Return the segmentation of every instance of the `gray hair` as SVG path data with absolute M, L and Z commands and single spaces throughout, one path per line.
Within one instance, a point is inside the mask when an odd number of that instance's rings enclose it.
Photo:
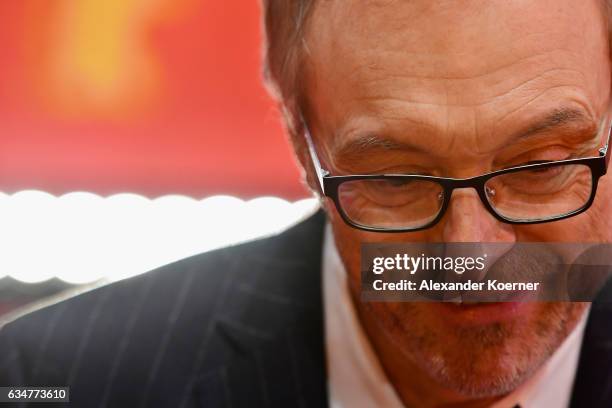
M 296 147 L 302 144 L 300 139 L 295 140 L 301 132 L 300 102 L 302 91 L 299 79 L 305 26 L 309 15 L 312 10 L 315 0 L 262 0 L 262 6 L 265 38 L 263 71 L 264 81 L 270 93 L 277 101 L 284 119 L 285 126 Z

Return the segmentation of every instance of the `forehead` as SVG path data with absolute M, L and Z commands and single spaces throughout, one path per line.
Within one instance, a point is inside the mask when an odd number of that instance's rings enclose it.
M 546 0 L 504 1 L 447 1 L 435 2 L 422 0 L 398 1 L 329 0 L 318 2 L 310 18 L 306 40 L 306 98 L 311 112 L 322 126 L 334 127 L 333 131 L 368 121 L 398 122 L 435 131 L 446 129 L 491 131 L 505 121 L 527 120 L 527 116 L 556 108 L 561 104 L 576 105 L 592 117 L 599 116 L 607 103 L 609 84 L 607 29 L 599 1 Z

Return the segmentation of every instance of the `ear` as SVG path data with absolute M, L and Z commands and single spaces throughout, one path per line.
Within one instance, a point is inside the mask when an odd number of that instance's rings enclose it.
M 279 107 L 282 113 L 284 129 L 289 138 L 296 161 L 301 172 L 301 177 L 302 181 L 311 192 L 318 198 L 322 198 L 322 193 L 309 149 L 306 140 L 304 119 L 295 99 L 291 99 L 283 104 L 281 103 Z
M 303 133 L 298 134 L 291 134 L 290 138 L 296 160 L 300 169 L 302 177 L 302 182 L 304 182 L 306 186 L 317 198 L 321 198 L 322 194 L 312 160 L 304 138 Z M 302 126 L 299 128 L 303 130 Z
M 335 208 L 332 200 L 322 194 L 321 189 L 310 153 L 303 133 L 292 133 L 290 138 L 293 148 L 294 154 L 301 172 L 302 177 L 302 181 L 312 193 L 314 197 L 318 199 L 320 206 L 329 216 L 331 211 Z M 303 131 L 303 126 L 298 127 L 304 132 Z

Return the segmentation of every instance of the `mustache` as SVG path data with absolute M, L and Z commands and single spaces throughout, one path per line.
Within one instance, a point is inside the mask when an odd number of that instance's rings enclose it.
M 363 255 L 365 251 L 362 247 L 362 290 L 366 287 L 364 300 L 391 301 L 507 302 L 550 301 L 588 302 L 595 301 L 612 301 L 612 286 L 609 279 L 612 273 L 612 244 L 542 243 L 515 243 L 511 244 L 493 243 L 420 243 L 416 244 L 393 244 L 377 250 L 375 254 L 390 256 L 394 254 L 417 254 L 422 258 L 465 259 L 481 257 L 485 254 L 493 254 L 482 269 L 474 268 L 457 273 L 456 268 L 444 268 L 440 262 L 431 263 L 433 267 L 417 271 L 395 270 L 376 275 L 365 265 Z M 374 293 L 368 289 L 376 278 L 395 283 L 405 281 L 414 282 L 416 290 L 390 291 L 383 293 Z M 538 290 L 523 290 L 525 284 L 533 285 Z M 497 288 L 509 288 L 504 291 Z

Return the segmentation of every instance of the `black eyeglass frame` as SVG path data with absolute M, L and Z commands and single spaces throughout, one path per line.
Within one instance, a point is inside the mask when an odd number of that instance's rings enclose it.
M 463 188 L 475 188 L 485 208 L 499 221 L 510 224 L 536 224 L 561 220 L 577 215 L 589 209 L 595 198 L 599 179 L 606 174 L 610 157 L 609 141 L 612 135 L 612 122 L 606 120 L 608 136 L 605 145 L 598 150 L 599 155 L 591 157 L 561 160 L 530 164 L 503 169 L 468 178 L 452 178 L 422 175 L 398 174 L 374 174 L 333 176 L 321 166 L 311 135 L 305 121 L 303 119 L 304 133 L 313 166 L 317 176 L 322 195 L 331 198 L 341 217 L 348 225 L 361 230 L 373 232 L 386 232 L 390 233 L 413 232 L 427 229 L 432 227 L 439 222 L 446 212 L 451 200 L 453 190 Z M 524 220 L 509 219 L 498 213 L 490 203 L 486 196 L 485 185 L 488 180 L 500 175 L 522 171 L 529 169 L 539 169 L 560 166 L 569 164 L 584 165 L 590 168 L 592 179 L 591 195 L 586 203 L 578 209 L 559 215 L 540 219 Z M 443 202 L 435 218 L 423 226 L 412 228 L 401 227 L 397 228 L 373 227 L 360 224 L 351 220 L 342 207 L 338 193 L 340 185 L 346 182 L 358 180 L 408 180 L 418 180 L 431 181 L 443 186 Z

